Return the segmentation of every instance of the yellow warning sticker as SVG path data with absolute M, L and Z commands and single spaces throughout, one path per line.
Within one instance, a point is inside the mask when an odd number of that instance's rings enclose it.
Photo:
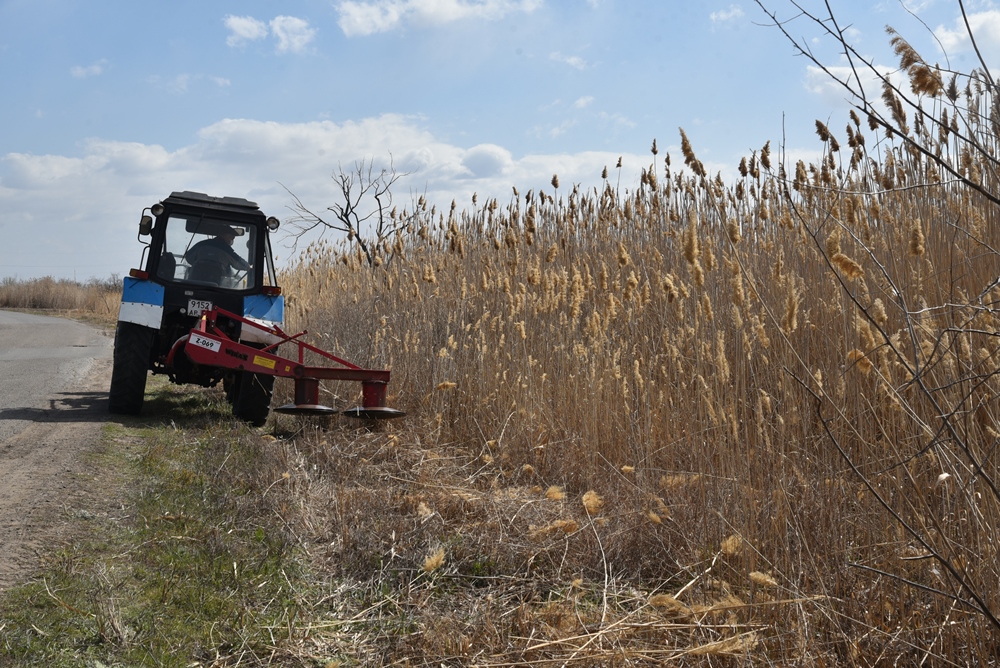
M 273 370 L 276 364 L 274 360 L 255 355 L 253 361 L 254 365 L 265 367 Z

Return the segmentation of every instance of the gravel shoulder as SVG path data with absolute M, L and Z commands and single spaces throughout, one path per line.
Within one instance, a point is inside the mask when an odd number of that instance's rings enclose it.
M 66 319 L 0 310 L 0 487 L 0 593 L 25 580 L 41 566 L 43 556 L 86 529 L 85 519 L 108 510 L 113 501 L 105 491 L 111 486 L 91 456 L 100 448 L 102 428 L 107 421 L 107 391 L 110 379 L 113 332 Z

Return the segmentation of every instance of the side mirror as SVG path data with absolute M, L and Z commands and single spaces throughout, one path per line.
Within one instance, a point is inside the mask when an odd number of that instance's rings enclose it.
M 148 215 L 142 215 L 139 226 L 139 235 L 143 236 L 150 235 L 153 223 L 153 218 Z

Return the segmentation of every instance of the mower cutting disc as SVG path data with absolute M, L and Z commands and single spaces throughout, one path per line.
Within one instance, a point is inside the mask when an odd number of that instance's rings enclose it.
M 378 420 L 397 418 L 405 416 L 405 412 L 395 409 L 387 407 L 373 407 L 369 408 L 361 407 L 356 407 L 342 412 L 343 415 L 354 418 Z
M 339 412 L 332 408 L 317 404 L 297 404 L 291 403 L 274 409 L 274 411 L 286 414 L 313 415 L 331 415 Z

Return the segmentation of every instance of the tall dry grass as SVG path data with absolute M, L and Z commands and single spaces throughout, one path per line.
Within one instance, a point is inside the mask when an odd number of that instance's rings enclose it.
M 605 598 L 601 618 L 544 627 L 553 643 L 595 636 L 635 614 L 626 605 L 608 618 L 608 592 L 628 588 L 647 609 L 667 609 L 689 621 L 697 607 L 726 606 L 732 627 L 713 642 L 754 635 L 735 652 L 779 662 L 978 664 L 997 654 L 1000 603 L 997 376 L 998 220 L 996 207 L 889 133 L 880 134 L 852 114 L 843 145 L 826 125 L 816 123 L 824 157 L 816 164 L 779 165 L 768 145 L 743 161 L 732 185 L 707 175 L 682 132 L 683 170 L 656 152 L 635 191 L 619 190 L 605 169 L 603 186 L 588 192 L 552 181 L 550 189 L 439 210 L 423 201 L 396 216 L 409 222 L 408 231 L 384 242 L 373 267 L 351 246 L 314 243 L 284 279 L 291 320 L 349 359 L 394 371 L 389 403 L 411 413 L 405 426 L 363 450 L 363 466 L 345 468 L 321 434 L 297 455 L 318 481 L 300 499 L 317 541 L 329 543 L 326 566 L 355 577 L 399 559 L 417 573 L 449 564 L 455 574 L 475 574 L 485 563 L 496 577 L 537 576 L 551 592 L 536 599 L 532 620 L 547 619 L 558 583 L 591 582 Z M 949 133 L 918 125 L 911 132 L 958 173 L 996 190 L 996 174 Z M 469 646 L 508 660 L 526 628 L 510 624 Z M 330 403 L 350 404 L 352 388 L 330 387 Z M 573 585 L 560 590 L 559 601 L 573 600 Z M 426 631 L 448 623 L 425 619 Z M 982 104 L 969 89 L 968 108 Z
M 0 280 L 0 308 L 55 311 L 68 313 L 110 325 L 116 321 L 121 300 L 121 287 L 120 280 L 116 275 L 104 280 L 93 279 L 84 283 L 49 277 L 21 280 L 9 277 Z

